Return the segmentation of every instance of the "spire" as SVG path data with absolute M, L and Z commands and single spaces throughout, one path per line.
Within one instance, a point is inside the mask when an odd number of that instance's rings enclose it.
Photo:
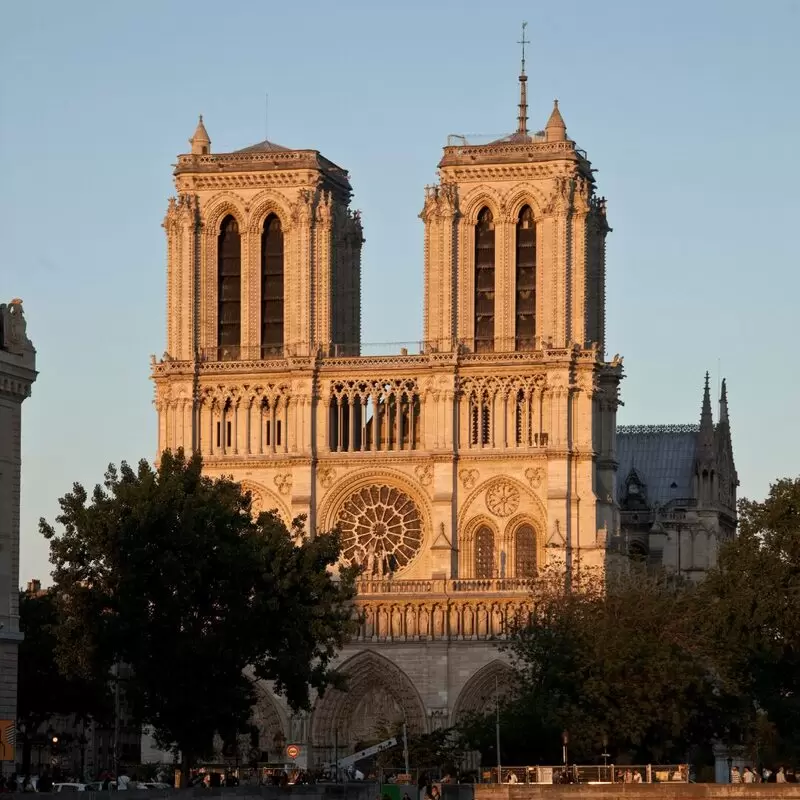
M 698 447 L 703 448 L 707 448 L 713 446 L 714 431 L 711 404 L 709 374 L 707 371 L 705 377 L 705 382 L 700 422 L 700 427 L 698 439 Z
M 558 99 L 554 100 L 554 107 L 549 119 L 545 128 L 546 141 L 564 141 L 567 139 L 566 134 L 566 126 L 558 107 Z
M 518 108 L 518 121 L 517 134 L 521 136 L 528 136 L 527 122 L 528 118 L 527 109 L 527 76 L 525 72 L 525 45 L 529 43 L 525 36 L 527 22 L 522 22 L 522 39 L 518 42 L 522 47 L 521 70 L 519 77 L 520 89 L 520 102 Z
M 204 155 L 210 153 L 210 147 L 211 141 L 204 125 L 202 116 L 201 114 L 195 131 L 189 142 L 192 148 L 191 153 L 197 155 Z
M 723 378 L 721 385 L 721 390 L 719 402 L 719 420 L 720 424 L 727 423 L 729 422 L 726 380 Z

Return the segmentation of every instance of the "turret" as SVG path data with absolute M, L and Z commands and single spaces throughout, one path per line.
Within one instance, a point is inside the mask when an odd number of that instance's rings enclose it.
M 559 110 L 557 98 L 554 102 L 554 106 L 545 128 L 546 141 L 564 141 L 567 139 L 566 130 L 566 125 Z
M 191 153 L 195 155 L 203 155 L 210 154 L 211 150 L 211 141 L 204 125 L 202 115 L 200 115 L 196 129 L 193 135 L 189 140 L 191 147 Z

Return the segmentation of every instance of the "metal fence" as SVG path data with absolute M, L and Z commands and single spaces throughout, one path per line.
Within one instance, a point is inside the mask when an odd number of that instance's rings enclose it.
M 655 765 L 608 765 L 537 766 L 501 767 L 501 783 L 549 784 L 558 783 L 597 784 L 622 783 L 689 783 L 689 766 L 685 764 Z M 484 783 L 498 783 L 497 768 L 481 771 L 480 781 Z

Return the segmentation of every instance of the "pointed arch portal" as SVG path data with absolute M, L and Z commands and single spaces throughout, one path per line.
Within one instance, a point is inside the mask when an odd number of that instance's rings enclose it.
M 452 712 L 452 723 L 454 724 L 473 714 L 483 714 L 494 709 L 498 693 L 501 700 L 512 691 L 514 674 L 508 663 L 496 659 L 478 670 L 469 679 L 459 694 Z
M 320 748 L 332 748 L 336 742 L 340 748 L 352 751 L 360 744 L 377 740 L 394 734 L 399 726 L 406 722 L 410 734 L 419 734 L 427 731 L 425 708 L 417 691 L 409 678 L 402 669 L 388 659 L 371 651 L 364 651 L 348 659 L 340 668 L 347 682 L 345 691 L 329 689 L 316 703 L 312 719 L 312 738 L 314 745 Z

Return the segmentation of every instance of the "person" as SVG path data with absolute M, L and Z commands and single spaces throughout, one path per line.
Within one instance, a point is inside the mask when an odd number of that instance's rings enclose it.
M 515 784 L 518 783 L 518 778 L 514 770 L 510 771 L 507 779 L 507 783 L 511 784 Z
M 775 779 L 776 783 L 783 783 L 787 782 L 784 766 L 780 766 L 776 773 Z
M 46 767 L 39 779 L 37 786 L 37 791 L 48 793 L 52 792 L 53 788 L 53 781 Z
M 774 782 L 770 780 L 772 778 L 773 774 L 769 768 L 765 766 L 762 771 L 762 783 Z
M 735 784 L 742 783 L 742 779 L 738 766 L 732 766 L 730 772 L 730 780 L 731 784 Z
M 742 775 L 742 783 L 756 783 L 756 777 L 750 766 L 745 766 Z
M 632 783 L 642 783 L 643 781 L 642 775 L 640 771 L 638 770 L 634 770 L 633 773 Z

